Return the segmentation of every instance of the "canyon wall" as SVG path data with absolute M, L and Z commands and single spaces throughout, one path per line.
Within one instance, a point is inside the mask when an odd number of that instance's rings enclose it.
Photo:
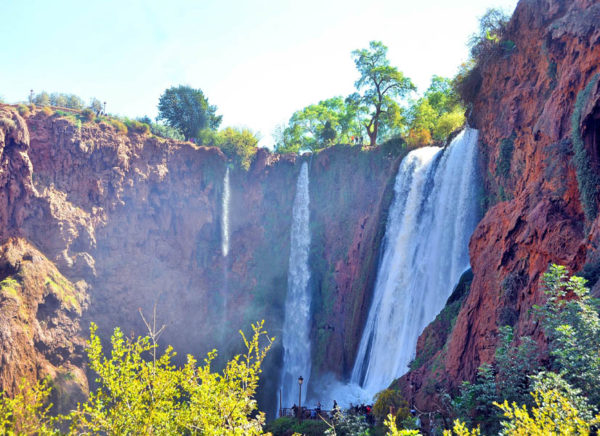
M 311 288 L 314 294 L 312 335 L 315 374 L 344 371 L 351 367 L 366 311 L 388 204 L 391 200 L 391 184 L 401 156 L 386 149 L 363 150 L 344 146 L 334 147 L 312 156 L 276 155 L 260 149 L 249 170 L 231 169 L 230 248 L 226 256 L 221 247 L 221 224 L 223 180 L 228 160 L 217 148 L 207 148 L 133 132 L 121 133 L 105 122 L 92 122 L 36 110 L 22 116 L 9 105 L 0 105 L 0 140 L 2 163 L 0 178 L 1 291 L 0 296 L 0 388 L 12 392 L 23 375 L 32 379 L 50 374 L 75 400 L 86 392 L 83 344 L 91 321 L 96 323 L 104 339 L 119 325 L 127 335 L 147 333 L 140 311 L 150 320 L 156 306 L 157 325 L 167 324 L 160 343 L 173 345 L 181 359 L 188 353 L 201 357 L 209 350 L 219 348 L 221 363 L 242 347 L 239 329 L 248 329 L 251 323 L 264 318 L 270 334 L 281 338 L 287 281 L 292 206 L 300 163 L 308 160 L 311 183 Z M 261 395 L 265 409 L 272 409 L 281 363 L 281 344 L 278 340 L 266 363 Z
M 520 0 L 502 41 L 505 48 L 481 65 L 479 88 L 471 109 L 470 123 L 480 130 L 480 154 L 486 194 L 481 203 L 488 210 L 470 240 L 470 253 L 473 276 L 471 284 L 458 292 L 445 310 L 420 338 L 414 371 L 399 381 L 406 395 L 415 398 L 418 405 L 430 410 L 440 406 L 431 401 L 439 391 L 455 388 L 462 380 L 473 380 L 480 363 L 493 362 L 499 326 L 513 325 L 517 336 L 530 335 L 544 343 L 539 326 L 528 309 L 545 301 L 540 279 L 550 263 L 565 264 L 571 272 L 583 271 L 594 288 L 597 279 L 599 222 L 597 217 L 600 132 L 600 91 L 598 80 L 600 65 L 600 1 Z

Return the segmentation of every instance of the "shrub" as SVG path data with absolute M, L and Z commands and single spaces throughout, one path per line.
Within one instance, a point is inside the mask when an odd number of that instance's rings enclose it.
M 483 79 L 480 68 L 474 59 L 471 59 L 464 63 L 459 67 L 459 71 L 452 83 L 456 92 L 460 97 L 463 103 L 467 105 L 473 103 L 481 87 Z
M 128 133 L 128 129 L 126 125 L 122 122 L 120 120 L 114 119 L 110 119 L 109 118 L 108 123 L 114 127 L 118 133 L 126 134 Z
M 51 107 L 47 106 L 44 106 L 42 109 L 42 111 L 45 115 L 50 116 L 54 113 L 54 112 Z
M 164 138 L 178 140 L 183 141 L 185 139 L 182 133 L 178 129 L 162 124 L 153 123 L 150 125 L 151 133 L 157 136 Z
M 86 121 L 93 122 L 96 116 L 93 110 L 89 108 L 85 108 L 81 113 L 82 116 Z
M 17 107 L 17 110 L 21 116 L 27 116 L 30 114 L 30 110 L 27 106 L 23 104 L 19 104 Z
M 575 387 L 580 389 L 589 399 L 592 404 L 600 405 L 600 317 L 598 311 L 598 302 L 591 298 L 584 279 L 576 276 L 568 277 L 566 268 L 562 266 L 552 265 L 543 277 L 543 283 L 548 299 L 545 305 L 541 307 L 535 306 L 534 309 L 542 323 L 546 335 L 549 339 L 549 348 L 554 368 L 562 372 L 566 380 Z
M 401 421 L 409 417 L 410 415 L 408 404 L 399 391 L 392 389 L 387 389 L 378 393 L 375 397 L 375 402 L 373 406 L 372 412 L 374 416 L 379 423 L 383 422 L 389 413 L 391 406 L 395 411 L 396 420 Z
M 16 128 L 16 124 L 14 120 L 9 118 L 3 118 L 5 117 L 1 118 L 0 119 L 0 127 L 3 127 L 6 131 L 11 130 Z
M 127 126 L 128 130 L 136 133 L 145 134 L 149 134 L 151 131 L 150 127 L 148 124 L 135 120 L 131 120 L 127 119 L 123 122 Z
M 4 393 L 0 391 L 0 429 L 2 434 L 17 435 L 32 435 L 34 434 L 42 436 L 56 434 L 53 428 L 58 419 L 49 417 L 49 410 L 52 404 L 47 404 L 50 392 L 50 388 L 47 380 L 31 385 L 24 379 L 22 379 L 14 396 L 10 398 Z

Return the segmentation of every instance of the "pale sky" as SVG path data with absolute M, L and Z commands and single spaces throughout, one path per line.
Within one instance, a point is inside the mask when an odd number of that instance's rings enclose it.
M 478 18 L 490 7 L 498 7 L 511 14 L 518 0 L 268 0 L 237 1 L 189 0 L 185 1 L 123 0 L 88 1 L 0 0 L 0 38 L 1 42 L 0 95 L 8 102 L 27 100 L 29 90 L 78 94 L 87 102 L 94 96 L 107 102 L 107 111 L 132 118 L 145 115 L 155 118 L 159 97 L 166 88 L 182 84 L 200 88 L 223 116 L 222 126 L 248 127 L 262 136 L 261 145 L 271 145 L 274 127 L 287 121 L 294 111 L 324 99 L 353 92 L 357 74 L 351 56 L 351 50 L 367 47 L 370 40 L 380 40 L 389 47 L 388 56 L 392 64 L 413 80 L 421 92 L 427 88 L 432 75 L 453 76 L 468 54 L 466 43 L 470 34 L 477 30 Z

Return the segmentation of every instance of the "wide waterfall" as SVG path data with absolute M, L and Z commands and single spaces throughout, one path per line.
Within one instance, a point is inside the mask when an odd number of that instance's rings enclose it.
M 477 178 L 477 130 L 465 129 L 446 149 L 427 147 L 412 151 L 403 159 L 395 183 L 395 197 L 389 213 L 384 242 L 383 254 L 379 266 L 372 302 L 352 374 L 352 383 L 361 385 L 367 397 L 371 397 L 407 371 L 409 362 L 414 358 L 418 336 L 441 310 L 460 276 L 469 267 L 468 242 L 479 218 Z
M 309 319 L 310 313 L 311 297 L 309 287 L 310 272 L 308 262 L 310 243 L 309 218 L 309 186 L 308 165 L 304 161 L 297 182 L 296 193 L 293 208 L 288 278 L 288 288 L 285 305 L 285 317 L 282 337 L 284 353 L 283 367 L 281 381 L 282 403 L 284 407 L 290 407 L 298 401 L 298 377 L 302 376 L 304 380 L 302 392 L 302 401 L 304 405 L 311 369 L 311 351 L 309 335 L 310 331 Z
M 224 183 L 222 199 L 222 216 L 221 228 L 222 254 L 225 258 L 228 254 L 229 250 L 229 214 L 230 192 L 229 167 L 227 167 L 224 178 Z

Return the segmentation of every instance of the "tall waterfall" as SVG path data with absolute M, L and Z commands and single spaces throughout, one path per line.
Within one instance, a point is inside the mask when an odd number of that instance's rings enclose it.
M 370 398 L 408 370 L 408 364 L 414 358 L 418 336 L 441 310 L 460 276 L 469 267 L 468 242 L 479 218 L 476 159 L 478 131 L 466 128 L 446 149 L 427 147 L 411 151 L 402 162 L 395 183 L 395 197 L 388 217 L 382 258 L 379 267 L 372 302 L 352 374 L 352 382 L 361 386 Z
M 221 226 L 222 254 L 225 258 L 228 254 L 229 248 L 229 214 L 230 192 L 229 167 L 227 167 L 224 178 L 224 185 L 222 199 L 222 218 Z
M 285 305 L 285 316 L 282 339 L 283 339 L 284 359 L 281 380 L 282 401 L 283 407 L 290 407 L 298 401 L 298 377 L 302 376 L 304 380 L 302 388 L 302 401 L 304 405 L 311 369 L 311 351 L 309 335 L 310 331 L 309 319 L 310 313 L 311 297 L 308 285 L 310 277 L 308 259 L 310 244 L 309 217 L 309 186 L 308 165 L 304 161 L 297 182 L 296 192 L 293 209 L 288 279 L 288 288 Z

